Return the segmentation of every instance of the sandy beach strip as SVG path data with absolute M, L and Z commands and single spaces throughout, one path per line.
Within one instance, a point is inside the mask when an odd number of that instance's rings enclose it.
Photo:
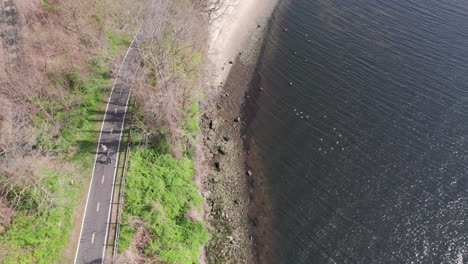
M 210 84 L 216 87 L 226 80 L 232 66 L 230 62 L 234 61 L 238 54 L 242 52 L 248 44 L 249 39 L 257 30 L 259 26 L 264 27 L 279 0 L 225 0 L 211 16 L 209 31 L 209 59 L 212 66 L 214 74 Z

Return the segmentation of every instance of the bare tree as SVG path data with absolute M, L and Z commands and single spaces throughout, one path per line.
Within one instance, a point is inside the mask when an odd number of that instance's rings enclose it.
M 182 152 L 182 145 L 180 141 L 184 132 L 182 128 L 187 109 L 199 86 L 198 80 L 201 66 L 195 62 L 195 56 L 199 56 L 204 41 L 206 22 L 199 11 L 193 5 L 170 0 L 153 0 L 148 8 L 145 20 L 137 39 L 144 62 L 145 69 L 138 77 L 135 95 L 146 124 L 155 127 L 163 127 L 169 138 L 174 156 L 180 157 Z
M 234 6 L 236 4 L 232 3 L 232 0 L 231 0 L 191 0 L 191 1 L 195 7 L 197 9 L 201 11 L 207 15 L 209 24 L 211 24 L 216 20 L 220 18 L 225 15 L 229 8 Z

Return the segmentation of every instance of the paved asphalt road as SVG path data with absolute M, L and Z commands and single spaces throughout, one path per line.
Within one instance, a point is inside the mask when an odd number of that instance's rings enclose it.
M 141 59 L 137 49 L 136 41 L 133 41 L 115 81 L 108 103 L 104 119 L 99 138 L 98 147 L 102 144 L 107 145 L 113 163 L 107 163 L 105 155 L 100 149 L 96 157 L 86 205 L 85 214 L 81 228 L 80 238 L 75 259 L 75 263 L 103 263 L 106 248 L 105 246 L 109 225 L 111 204 L 117 164 L 119 146 L 121 139 L 124 120 L 131 88 L 129 84 L 129 80 L 138 70 Z

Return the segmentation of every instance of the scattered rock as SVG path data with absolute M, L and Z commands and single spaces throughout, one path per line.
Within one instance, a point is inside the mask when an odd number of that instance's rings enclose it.
M 233 64 L 233 61 L 229 61 L 229 64 Z
M 72 185 L 74 184 L 74 180 L 70 180 L 69 184 Z
M 226 148 L 225 146 L 219 146 L 217 151 L 219 151 L 217 152 L 223 155 L 225 155 L 227 153 Z
M 211 120 L 209 124 L 209 128 L 213 130 L 215 130 L 217 126 L 218 122 L 215 120 Z
M 225 136 L 224 135 L 223 140 L 227 142 L 228 141 L 231 139 L 227 136 Z
M 242 121 L 241 120 L 240 117 L 238 117 L 233 121 L 238 122 Z
M 252 171 L 251 170 L 247 170 L 246 174 L 249 176 L 252 176 Z
M 214 165 L 217 171 L 220 171 L 221 169 L 221 167 L 220 162 L 215 162 Z
M 257 90 L 262 91 L 264 90 L 263 87 L 261 87 Z
M 214 139 L 215 137 L 215 132 L 212 130 L 210 130 L 207 135 L 207 138 L 206 138 L 208 141 Z
M 221 177 L 218 175 L 214 175 L 211 180 L 212 180 L 213 183 L 218 183 L 219 182 Z
M 257 24 L 257 28 L 260 28 L 262 26 L 258 25 Z

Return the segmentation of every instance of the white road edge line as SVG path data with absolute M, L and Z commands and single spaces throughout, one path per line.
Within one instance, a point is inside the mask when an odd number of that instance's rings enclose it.
M 83 217 L 80 232 L 78 243 L 75 256 L 74 263 L 76 264 L 78 254 L 81 242 L 81 238 L 85 219 L 87 212 L 87 207 L 92 186 L 94 174 L 95 167 L 97 162 L 97 158 L 99 150 L 99 147 L 104 126 L 110 101 L 115 88 L 115 85 L 119 76 L 121 70 L 130 51 L 139 31 L 141 27 L 141 25 L 136 32 L 134 38 L 131 43 L 129 47 L 121 65 L 120 66 L 113 85 L 108 101 L 106 108 L 105 114 L 103 120 L 99 137 L 93 167 L 91 180 L 89 186 L 87 198 L 85 206 L 85 213 Z M 106 233 L 105 242 L 107 239 L 107 234 L 108 224 L 107 222 Z M 124 119 L 126 113 L 127 107 L 126 106 L 124 114 Z M 104 258 L 105 252 L 105 244 L 104 247 L 103 256 Z M 101 264 L 104 260 L 102 257 Z M 121 146 L 119 142 L 118 148 Z M 112 189 L 112 196 L 113 194 L 113 187 Z M 128 98 L 127 100 L 127 104 L 128 106 Z M 110 215 L 110 209 L 109 211 L 109 217 Z M 115 170 L 113 174 L 115 175 Z M 117 156 L 118 158 L 118 151 Z M 114 178 L 115 181 L 115 176 Z

